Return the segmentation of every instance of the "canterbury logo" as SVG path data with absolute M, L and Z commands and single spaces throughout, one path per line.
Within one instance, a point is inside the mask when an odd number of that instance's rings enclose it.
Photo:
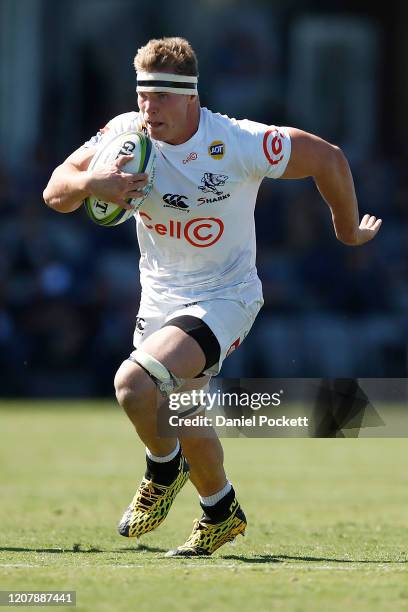
M 187 200 L 187 196 L 185 196 L 177 194 L 168 194 L 170 193 L 163 195 L 163 199 L 165 203 L 169 206 L 176 208 L 182 209 L 186 209 L 190 206 L 184 202 L 183 201 L 183 200 Z

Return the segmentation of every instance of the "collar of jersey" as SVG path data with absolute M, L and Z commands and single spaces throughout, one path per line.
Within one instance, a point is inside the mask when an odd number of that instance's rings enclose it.
M 170 151 L 174 152 L 178 151 L 183 153 L 187 151 L 191 151 L 192 147 L 200 140 L 204 129 L 204 108 L 200 108 L 200 114 L 199 125 L 197 130 L 190 139 L 183 143 L 176 145 L 170 144 L 159 140 L 155 140 L 155 142 L 162 151 Z

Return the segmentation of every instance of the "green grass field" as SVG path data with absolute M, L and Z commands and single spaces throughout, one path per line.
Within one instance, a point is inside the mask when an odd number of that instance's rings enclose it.
M 408 439 L 224 439 L 227 471 L 249 520 L 247 534 L 236 546 L 226 545 L 209 558 L 191 559 L 164 559 L 165 551 L 184 541 L 191 531 L 192 521 L 199 513 L 197 498 L 191 483 L 183 489 L 163 526 L 142 539 L 140 547 L 116 534 L 116 524 L 134 492 L 144 469 L 143 449 L 124 415 L 113 403 L 1 402 L 0 590 L 76 590 L 78 610 L 100 611 L 155 610 L 252 610 L 343 611 L 348 608 L 362 611 L 408 610 L 408 480 L 407 461 Z

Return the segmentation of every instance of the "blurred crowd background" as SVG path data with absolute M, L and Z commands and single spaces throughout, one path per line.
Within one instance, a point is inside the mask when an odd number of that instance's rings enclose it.
M 0 0 L 0 211 L 0 396 L 110 396 L 113 392 L 112 379 L 117 366 L 129 352 L 139 299 L 138 252 L 132 220 L 114 229 L 94 226 L 82 210 L 70 215 L 55 214 L 42 203 L 42 192 L 54 167 L 116 114 L 136 109 L 135 78 L 132 63 L 136 50 L 150 38 L 176 34 L 188 37 L 198 54 L 200 66 L 200 95 L 202 105 L 232 116 L 279 125 L 291 125 L 316 133 L 343 148 L 352 166 L 361 213 L 369 212 L 384 219 L 383 229 L 372 243 L 360 248 L 345 247 L 335 240 L 329 210 L 311 181 L 263 181 L 257 207 L 258 271 L 264 286 L 265 305 L 244 345 L 225 362 L 222 375 L 234 377 L 405 377 L 407 369 L 408 295 L 408 176 L 406 171 L 408 124 L 408 3 L 389 0 L 385 3 L 302 0 L 182 0 L 147 2 L 129 0 Z

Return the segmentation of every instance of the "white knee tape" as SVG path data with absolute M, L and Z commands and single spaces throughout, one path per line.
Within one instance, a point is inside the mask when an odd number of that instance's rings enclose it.
M 164 397 L 168 398 L 170 394 L 178 390 L 184 383 L 185 379 L 176 376 L 161 363 L 156 359 L 141 349 L 137 349 L 132 352 L 129 358 L 132 361 L 142 366 L 149 374 Z

